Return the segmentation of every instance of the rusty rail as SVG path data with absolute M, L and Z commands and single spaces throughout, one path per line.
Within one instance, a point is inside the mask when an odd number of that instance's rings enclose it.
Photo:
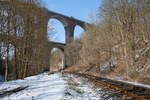
M 64 73 L 67 73 L 76 75 L 86 78 L 91 81 L 93 82 L 93 81 L 98 84 L 103 85 L 103 86 L 114 90 L 117 91 L 122 94 L 132 97 L 132 99 L 145 100 L 150 100 L 150 89 L 148 89 L 144 87 L 138 86 L 131 84 L 126 83 L 118 81 L 116 81 L 109 79 L 95 76 L 87 74 L 80 73 L 74 72 L 69 72 L 65 71 Z

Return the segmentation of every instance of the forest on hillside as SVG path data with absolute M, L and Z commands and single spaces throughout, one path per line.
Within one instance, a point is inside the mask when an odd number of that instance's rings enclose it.
M 88 27 L 88 30 L 84 32 L 82 36 L 71 43 L 65 48 L 65 53 L 68 57 L 67 58 L 67 62 L 69 66 L 73 66 L 65 70 L 71 71 L 75 71 L 79 72 L 90 73 L 96 75 L 118 78 L 133 81 L 138 81 L 138 82 L 150 84 L 150 75 L 147 73 L 150 73 L 150 0 L 103 0 L 101 4 L 98 9 L 97 16 L 96 21 L 92 23 L 92 27 Z M 59 58 L 58 56 L 57 54 L 57 58 Z

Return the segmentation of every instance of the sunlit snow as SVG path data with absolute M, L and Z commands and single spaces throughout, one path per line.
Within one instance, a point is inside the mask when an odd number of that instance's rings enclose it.
M 108 100 L 113 100 L 111 99 L 117 96 L 112 97 L 108 95 L 107 91 L 102 88 L 95 88 L 94 89 L 95 85 L 83 78 L 81 78 L 75 75 L 65 74 L 60 73 L 52 74 L 44 73 L 42 74 L 25 78 L 24 80 L 20 80 L 5 82 L 0 82 L 0 94 L 1 94 L 5 92 L 3 91 L 7 91 L 15 89 L 15 88 L 28 86 L 30 86 L 25 89 L 21 91 L 15 93 L 9 94 L 11 95 L 6 95 L 3 97 L 0 95 L 0 100 L 102 100 L 100 99 L 105 100 L 104 97 L 106 97 L 107 99 Z M 108 98 L 109 97 L 109 99 Z
M 0 98 L 0 100 L 58 100 L 62 97 L 64 90 L 65 85 L 66 87 L 66 83 L 60 76 L 60 74 L 58 74 L 48 75 L 47 73 L 43 73 L 45 74 L 41 74 L 36 76 L 29 77 L 24 80 L 11 81 L 11 82 L 0 83 L 0 91 L 3 90 L 7 89 L 8 90 L 18 87 L 23 86 L 30 86 L 24 90 L 21 91 L 13 94 L 9 96 L 2 98 Z

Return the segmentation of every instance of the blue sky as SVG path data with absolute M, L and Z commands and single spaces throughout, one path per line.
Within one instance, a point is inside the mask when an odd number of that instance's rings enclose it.
M 47 8 L 52 11 L 63 14 L 67 16 L 71 16 L 77 19 L 82 20 L 88 22 L 90 22 L 89 14 L 92 13 L 94 13 L 95 14 L 101 2 L 101 0 L 41 0 L 45 3 L 44 4 L 46 7 Z M 49 22 L 53 23 L 55 29 L 55 33 L 56 33 L 52 40 L 58 42 L 66 43 L 65 42 L 65 35 L 64 30 L 62 24 L 58 21 L 54 19 L 51 19 Z M 76 27 L 75 30 L 75 37 L 79 37 L 83 31 L 83 29 L 79 27 Z

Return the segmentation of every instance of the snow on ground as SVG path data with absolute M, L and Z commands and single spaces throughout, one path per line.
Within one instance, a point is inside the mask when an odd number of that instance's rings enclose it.
M 48 75 L 48 73 L 44 73 L 42 74 L 25 78 L 24 80 L 20 80 L 5 82 L 0 82 L 0 94 L 2 91 L 6 91 L 14 89 L 18 87 L 25 86 L 29 86 L 29 87 L 23 90 L 4 97 L 0 97 L 0 100 L 106 100 L 102 97 L 110 97 L 106 99 L 108 100 L 116 100 L 116 99 L 112 99 L 107 93 L 107 91 L 102 88 L 93 88 L 94 85 L 93 85 L 85 79 L 78 77 L 74 75 L 57 73 L 58 74 L 52 74 Z M 121 100 L 122 99 L 117 99 L 119 100 Z
M 72 75 L 68 74 L 66 74 L 66 77 L 65 75 L 64 80 L 66 80 L 68 85 L 64 88 L 66 88 L 65 91 L 64 96 L 61 98 L 64 100 L 99 100 L 100 98 L 99 94 L 95 92 L 92 88 L 93 88 L 91 85 L 91 84 L 84 83 L 86 82 Z
M 62 97 L 64 90 L 65 85 L 66 87 L 66 83 L 60 76 L 60 74 L 57 74 L 49 75 L 46 73 L 26 78 L 23 80 L 12 81 L 8 82 L 0 83 L 0 91 L 3 90 L 7 90 L 5 89 L 9 90 L 17 87 L 24 86 L 29 86 L 29 87 L 22 91 L 18 92 L 6 97 L 2 98 L 0 98 L 0 100 L 58 100 Z
M 95 86 L 95 84 L 92 84 L 94 83 L 87 81 L 89 80 L 81 77 L 79 77 L 75 75 L 66 74 L 66 77 L 65 75 L 64 80 L 66 80 L 68 85 L 66 88 L 63 98 L 60 100 L 123 100 L 119 97 L 114 95 L 111 95 L 111 93 L 107 93 L 109 92 L 103 89 L 103 88 L 99 86 Z

